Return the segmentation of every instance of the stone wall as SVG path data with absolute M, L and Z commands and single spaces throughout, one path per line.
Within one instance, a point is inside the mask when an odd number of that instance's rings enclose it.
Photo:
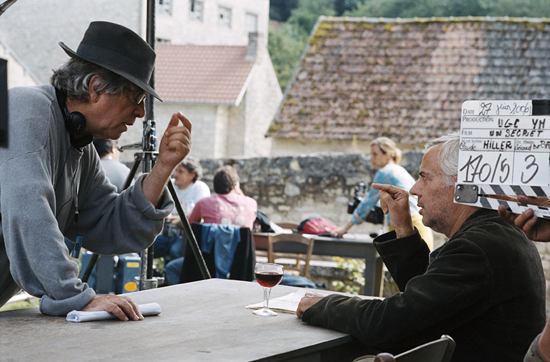
M 200 160 L 204 170 L 203 180 L 212 188 L 212 180 L 215 169 L 229 163 L 236 168 L 241 179 L 241 188 L 245 194 L 257 200 L 259 210 L 263 211 L 275 222 L 299 222 L 310 217 L 322 217 L 337 225 L 343 225 L 348 221 L 347 204 L 353 197 L 354 187 L 360 182 L 366 182 L 369 186 L 375 173 L 370 164 L 370 156 L 363 154 L 311 154 L 313 155 L 263 158 Z M 418 149 L 404 153 L 401 165 L 405 168 L 417 179 L 423 152 Z M 546 276 L 550 280 L 550 243 L 535 243 L 541 255 Z M 353 227 L 350 232 L 367 233 L 379 231 L 378 227 L 365 223 Z M 435 232 L 435 245 L 437 246 L 444 242 L 445 236 Z
M 312 154 L 314 155 L 263 158 L 200 160 L 204 171 L 203 181 L 211 187 L 213 175 L 217 168 L 229 163 L 236 168 L 241 180 L 241 188 L 245 194 L 257 200 L 259 210 L 263 211 L 275 222 L 299 222 L 310 217 L 322 217 L 337 225 L 343 225 L 348 221 L 347 204 L 352 200 L 355 186 L 360 182 L 370 184 L 374 175 L 369 156 L 364 154 Z M 404 155 L 403 165 L 415 178 L 421 161 L 422 153 L 418 151 L 412 151 Z M 353 228 L 350 232 L 362 232 L 370 229 L 366 223 Z

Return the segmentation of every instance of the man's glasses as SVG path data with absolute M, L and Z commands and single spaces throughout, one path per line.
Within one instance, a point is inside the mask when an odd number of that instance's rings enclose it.
M 143 92 L 139 94 L 138 94 L 135 101 L 137 105 L 140 105 L 144 100 L 147 94 L 147 92 Z
M 147 94 L 147 92 L 143 91 L 140 89 L 136 90 L 138 91 L 127 91 L 126 94 L 127 98 L 132 101 L 135 102 L 136 105 L 141 105 L 145 98 Z

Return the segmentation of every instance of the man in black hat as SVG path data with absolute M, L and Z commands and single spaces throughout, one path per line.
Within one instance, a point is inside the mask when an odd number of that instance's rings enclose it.
M 50 85 L 15 88 L 9 90 L 10 147 L 0 150 L 0 200 L 2 233 L 0 237 L 0 307 L 21 288 L 40 299 L 40 312 L 51 315 L 65 315 L 72 310 L 105 310 L 124 320 L 138 320 L 143 318 L 133 300 L 127 297 L 111 295 L 98 295 L 78 278 L 78 268 L 65 242 L 65 238 L 74 242 L 76 251 L 81 247 L 99 254 L 119 254 L 141 251 L 150 245 L 162 228 L 164 218 L 173 210 L 173 201 L 164 188 L 173 170 L 189 152 L 191 122 L 180 113 L 173 115 L 159 145 L 159 156 L 151 172 L 140 177 L 131 187 L 121 194 L 108 182 L 97 155 L 91 144 L 93 137 L 116 139 L 145 114 L 143 99 L 146 92 L 161 100 L 148 84 L 154 67 L 155 54 L 151 47 L 134 32 L 120 25 L 104 22 L 91 22 L 76 52 L 59 43 L 71 59 L 54 72 Z

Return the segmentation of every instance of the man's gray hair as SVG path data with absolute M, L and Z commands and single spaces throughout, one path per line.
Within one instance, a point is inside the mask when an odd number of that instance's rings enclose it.
M 446 176 L 445 180 L 446 186 L 453 186 L 456 181 L 456 177 L 458 173 L 458 167 L 460 144 L 460 135 L 457 131 L 453 133 L 449 134 L 430 141 L 425 146 L 426 151 L 437 145 L 441 145 L 439 152 L 439 165 Z
M 59 68 L 53 71 L 53 74 L 50 79 L 50 83 L 56 88 L 64 92 L 68 98 L 74 99 L 84 103 L 88 103 L 89 99 L 90 81 L 95 74 L 99 76 L 92 85 L 91 85 L 96 93 L 105 93 L 111 95 L 118 95 L 123 93 L 125 89 L 132 91 L 138 90 L 138 87 L 126 79 L 104 68 L 89 62 L 72 58 Z

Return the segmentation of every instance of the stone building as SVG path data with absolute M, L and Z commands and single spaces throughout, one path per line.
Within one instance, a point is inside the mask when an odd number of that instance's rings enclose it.
M 190 155 L 201 158 L 240 157 L 266 156 L 270 154 L 272 140 L 264 136 L 283 97 L 267 49 L 267 41 L 269 14 L 269 0 L 195 0 L 165 1 L 159 3 L 157 9 L 157 62 L 155 80 L 155 87 L 164 102 L 155 102 L 155 118 L 158 134 L 162 134 L 172 113 L 180 111 L 189 117 L 193 124 L 193 146 Z M 135 126 L 121 141 L 141 137 L 140 128 Z

